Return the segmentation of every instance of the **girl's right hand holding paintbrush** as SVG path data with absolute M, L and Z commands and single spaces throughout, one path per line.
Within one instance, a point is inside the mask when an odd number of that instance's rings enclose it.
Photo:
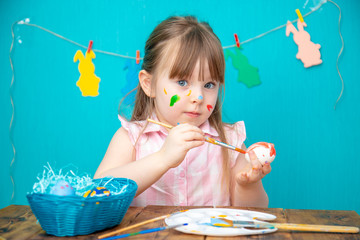
M 159 152 L 162 157 L 164 163 L 166 167 L 171 168 L 175 168 L 184 160 L 185 156 L 190 149 L 201 146 L 205 143 L 205 139 L 204 134 L 198 127 L 184 123 L 186 124 L 181 124 L 174 127 L 170 130 L 168 135 L 162 147 Z
M 122 127 L 116 132 L 101 163 L 96 172 L 94 178 L 100 178 L 108 176 L 128 178 L 132 179 L 137 182 L 138 186 L 137 196 L 139 195 L 159 179 L 166 172 L 171 168 L 178 166 L 184 159 L 187 152 L 191 149 L 200 146 L 204 143 L 204 136 L 202 131 L 197 127 L 187 124 L 180 124 L 170 130 L 166 139 L 160 150 L 139 159 L 135 160 L 135 150 L 129 138 L 127 130 Z

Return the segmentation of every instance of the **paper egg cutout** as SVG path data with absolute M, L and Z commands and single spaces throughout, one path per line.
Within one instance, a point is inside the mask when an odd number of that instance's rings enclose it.
M 252 145 L 246 150 L 245 158 L 249 163 L 250 161 L 250 157 L 248 153 L 251 151 L 253 151 L 262 165 L 263 165 L 266 163 L 270 163 L 275 159 L 276 153 L 274 146 L 274 144 L 270 143 L 263 142 L 259 142 Z
M 64 180 L 59 180 L 51 189 L 50 194 L 61 196 L 71 196 L 75 195 L 75 191 L 71 185 L 71 184 Z
M 95 196 L 97 197 L 110 196 L 111 194 L 109 190 L 104 187 L 98 187 L 94 188 L 91 190 L 89 190 L 82 196 L 86 198 L 89 197 L 95 197 Z

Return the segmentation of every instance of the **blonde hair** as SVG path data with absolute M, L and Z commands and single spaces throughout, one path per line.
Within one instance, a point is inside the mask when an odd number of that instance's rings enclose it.
M 177 17 L 171 17 L 163 21 L 153 30 L 148 39 L 145 46 L 145 54 L 143 60 L 142 68 L 152 75 L 152 89 L 155 87 L 158 76 L 161 72 L 163 66 L 172 62 L 169 74 L 169 78 L 176 78 L 183 79 L 191 76 L 195 67 L 197 61 L 200 61 L 199 79 L 203 81 L 204 75 L 204 64 L 208 64 L 210 74 L 212 79 L 220 83 L 219 97 L 213 111 L 208 120 L 211 126 L 215 128 L 219 135 L 221 141 L 226 142 L 226 138 L 222 119 L 221 110 L 225 79 L 225 63 L 223 51 L 221 43 L 219 39 L 215 34 L 207 22 L 199 22 L 194 16 Z M 145 120 L 153 114 L 155 108 L 154 99 L 146 95 L 142 88 L 138 85 L 136 89 L 135 105 L 130 121 L 140 121 Z M 230 178 L 228 174 L 230 170 L 229 163 L 229 154 L 227 149 L 222 148 L 223 166 L 222 178 L 225 189 L 229 190 L 230 182 Z M 173 57 L 172 61 L 169 61 L 172 55 Z

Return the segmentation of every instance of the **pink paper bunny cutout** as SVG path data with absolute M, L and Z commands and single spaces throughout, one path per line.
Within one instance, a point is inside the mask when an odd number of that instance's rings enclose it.
M 312 67 L 310 66 L 318 65 L 322 63 L 321 56 L 319 49 L 321 48 L 320 44 L 314 44 L 310 39 L 310 34 L 304 30 L 304 25 L 305 27 L 307 26 L 305 22 L 302 23 L 298 18 L 297 24 L 298 30 L 297 32 L 297 30 L 290 21 L 287 22 L 286 29 L 286 36 L 289 36 L 291 32 L 292 34 L 293 32 L 293 38 L 295 42 L 298 46 L 298 52 L 296 56 L 296 58 L 301 60 L 303 63 L 305 68 Z

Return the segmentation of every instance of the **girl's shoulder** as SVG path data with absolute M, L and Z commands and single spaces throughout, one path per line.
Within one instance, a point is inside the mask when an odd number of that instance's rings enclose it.
M 118 115 L 118 119 L 120 120 L 121 124 L 121 126 L 125 128 L 125 129 L 129 131 L 130 130 L 143 129 L 146 123 L 146 121 L 129 121 L 124 117 L 120 115 Z
M 232 124 L 225 123 L 223 124 L 225 133 L 226 135 L 227 141 L 239 143 L 240 142 L 244 142 L 246 138 L 246 130 L 244 121 L 239 121 Z
M 166 136 L 168 133 L 166 129 L 164 127 L 157 124 L 149 124 L 149 122 L 145 120 L 135 121 L 129 121 L 121 115 L 117 115 L 121 123 L 121 129 L 122 129 L 126 130 L 130 139 L 134 146 L 138 140 L 144 141 L 142 140 L 152 139 L 152 141 L 154 137 L 161 136 Z M 157 120 L 157 118 L 153 116 L 153 119 Z
M 129 137 L 132 143 L 134 144 L 143 130 L 146 123 L 146 121 L 128 121 L 127 119 L 120 115 L 118 115 L 118 117 L 121 123 L 121 128 L 127 131 Z

